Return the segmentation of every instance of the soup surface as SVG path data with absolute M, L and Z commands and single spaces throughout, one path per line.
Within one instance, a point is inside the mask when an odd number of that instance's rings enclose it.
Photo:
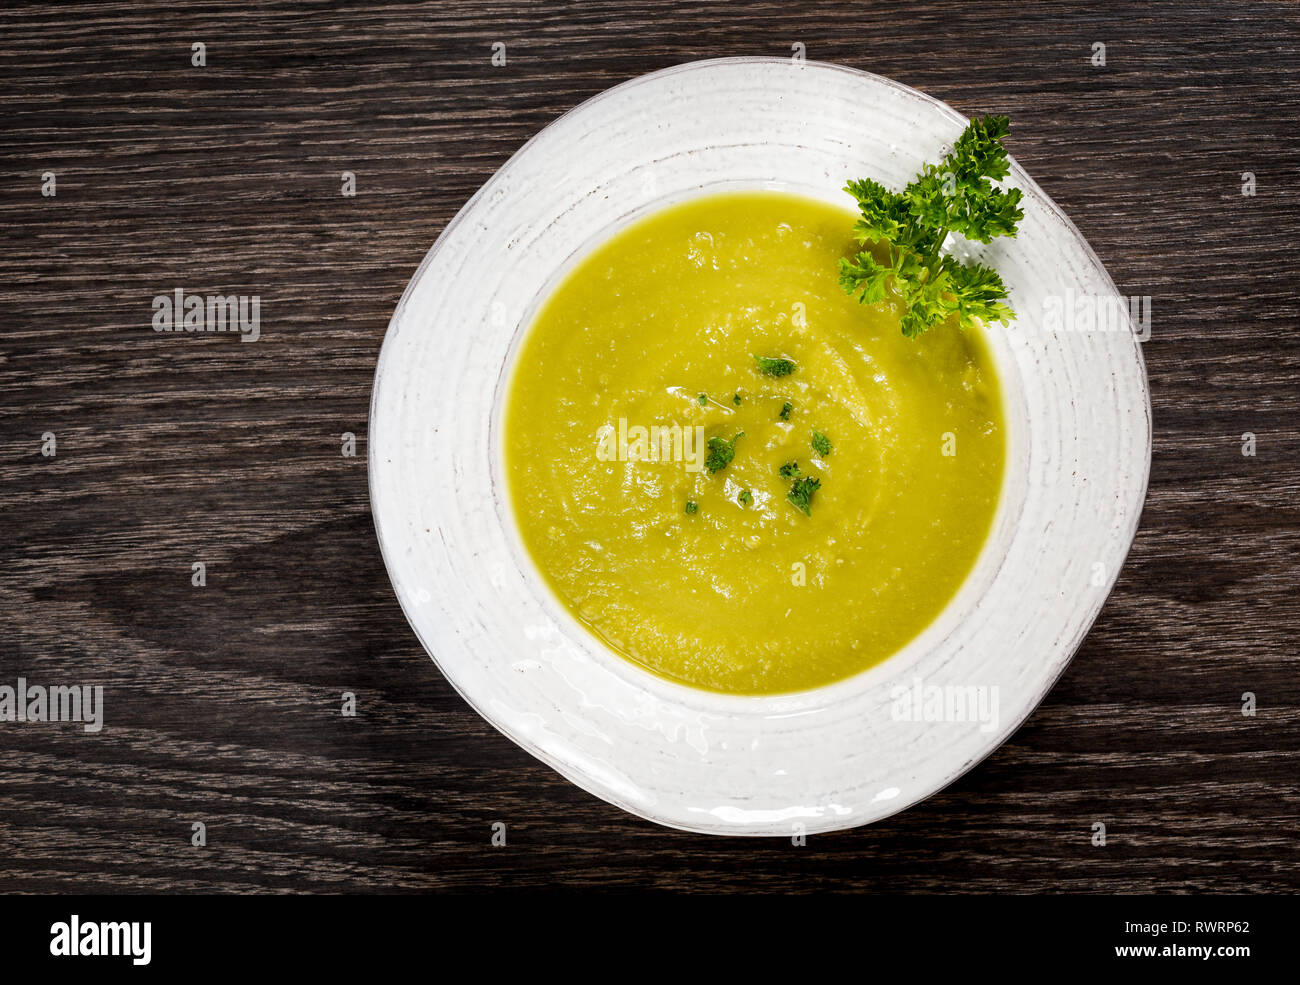
M 581 261 L 547 300 L 522 341 L 509 382 L 502 435 L 509 496 L 525 546 L 554 592 L 575 616 L 617 652 L 656 673 L 700 688 L 749 695 L 802 691 L 850 676 L 894 654 L 936 618 L 970 572 L 990 529 L 1001 487 L 1005 450 L 999 382 L 982 337 L 945 326 L 909 340 L 899 332 L 899 311 L 887 303 L 866 307 L 843 293 L 837 281 L 839 258 L 855 252 L 851 212 L 799 197 L 763 192 L 699 197 L 628 226 Z

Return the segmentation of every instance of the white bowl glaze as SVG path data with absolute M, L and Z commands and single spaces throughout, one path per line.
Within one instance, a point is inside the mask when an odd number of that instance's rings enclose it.
M 385 562 L 405 613 L 427 651 L 465 700 L 508 737 L 585 789 L 635 814 L 672 827 L 708 833 L 787 836 L 849 827 L 886 817 L 941 789 L 1004 742 L 1042 699 L 1077 649 L 1114 583 L 1138 524 L 1150 464 L 1150 410 L 1140 345 L 1132 332 L 1049 332 L 1042 322 L 1046 296 L 1116 296 L 1112 282 L 1078 231 L 1017 164 L 1009 181 L 1026 193 L 1019 236 L 970 251 L 1001 271 L 1019 318 L 988 333 L 1004 384 L 1008 441 L 1006 480 L 993 531 L 972 576 L 932 626 L 893 658 L 847 681 L 795 695 L 749 698 L 712 694 L 661 680 L 609 651 L 575 621 L 543 585 L 521 547 L 503 484 L 499 416 L 509 363 L 536 306 L 573 262 L 632 218 L 686 197 L 731 188 L 769 188 L 796 192 L 851 207 L 841 189 L 846 179 L 868 175 L 900 189 L 926 160 L 936 159 L 967 122 L 947 105 L 887 79 L 829 64 L 761 58 L 694 62 L 630 81 L 585 102 L 534 137 L 474 195 L 429 251 L 396 309 L 380 354 L 371 406 L 369 460 L 372 507 Z M 997 687 L 997 722 L 902 721 L 893 698 L 919 680 L 922 686 Z

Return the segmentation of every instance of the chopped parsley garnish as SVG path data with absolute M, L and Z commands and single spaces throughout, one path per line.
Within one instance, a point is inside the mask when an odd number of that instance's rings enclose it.
M 999 236 L 1014 236 L 1023 214 L 1020 189 L 1000 189 L 994 184 L 1009 175 L 1009 158 L 1001 140 L 1010 132 L 1006 116 L 988 116 L 972 120 L 940 164 L 926 164 L 906 189 L 897 193 L 870 179 L 850 181 L 844 189 L 857 200 L 860 216 L 853 229 L 859 244 L 883 246 L 886 262 L 880 263 L 873 252 L 865 250 L 840 261 L 840 283 L 844 291 L 867 305 L 885 300 L 890 281 L 905 305 L 900 327 L 905 336 L 914 337 L 955 315 L 960 329 L 971 327 L 976 321 L 1009 323 L 1015 312 L 1002 301 L 1008 293 L 997 271 L 977 263 L 965 263 L 941 251 L 950 232 L 961 234 L 967 240 L 986 243 Z
M 816 478 L 804 477 L 795 480 L 786 498 L 797 508 L 809 516 L 811 515 L 810 508 L 813 495 L 820 487 L 820 480 Z
M 745 435 L 742 430 L 731 440 L 716 436 L 708 439 L 708 453 L 705 463 L 705 467 L 712 475 L 728 466 L 734 458 L 735 452 L 735 442 Z
M 792 409 L 792 404 L 788 402 L 785 402 L 779 414 L 779 419 L 783 421 L 788 421 L 790 413 Z
M 737 391 L 733 397 L 733 404 L 737 406 L 741 404 L 742 400 L 741 395 Z
M 702 406 L 707 405 L 708 398 L 706 393 L 699 393 L 698 398 L 699 404 Z
M 685 513 L 688 515 L 692 515 L 698 512 L 698 504 L 694 501 L 687 501 L 685 505 Z
M 819 431 L 814 430 L 811 442 L 811 446 L 820 456 L 825 457 L 831 453 L 833 446 L 828 437 Z
M 751 503 L 753 498 L 750 490 L 745 489 L 740 492 L 738 499 L 741 504 L 748 505 Z
M 776 378 L 788 376 L 796 369 L 796 364 L 791 360 L 784 358 L 755 356 L 758 370 L 761 374 Z
M 780 466 L 779 473 L 782 478 L 792 479 L 801 477 L 802 473 L 795 461 L 792 461 Z

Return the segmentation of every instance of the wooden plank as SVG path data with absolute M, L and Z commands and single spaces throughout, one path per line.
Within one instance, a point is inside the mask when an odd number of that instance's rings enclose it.
M 531 886 L 783 890 L 1180 892 L 1297 890 L 1299 842 L 1300 345 L 1294 237 L 1300 157 L 1300 9 L 1288 4 L 758 3 L 457 3 L 426 4 L 66 4 L 7 4 L 0 12 L 0 462 L 0 680 L 96 681 L 110 690 L 110 726 L 94 737 L 69 726 L 0 725 L 0 888 L 12 891 L 407 891 Z M 1123 292 L 1154 296 L 1153 338 L 1145 345 L 1155 414 L 1155 457 L 1144 523 L 1114 595 L 1067 675 L 1011 742 L 948 790 L 888 822 L 794 846 L 669 833 L 599 802 L 532 760 L 475 715 L 439 676 L 404 621 L 385 576 L 369 518 L 364 458 L 368 397 L 378 347 L 395 302 L 432 240 L 482 182 L 541 126 L 608 85 L 679 62 L 723 55 L 788 54 L 796 41 L 813 57 L 871 70 L 925 90 L 967 113 L 1010 113 L 1013 152 L 1088 236 Z M 149 330 L 151 297 L 176 288 L 262 296 L 263 339 L 163 337 Z M 360 718 L 337 714 L 342 691 L 358 693 Z M 491 822 L 508 823 L 509 847 L 490 848 Z M 342 432 L 358 434 L 359 458 L 340 456 Z M 208 847 L 190 847 L 191 822 L 207 824 Z M 357 174 L 357 197 L 340 196 L 341 171 Z M 190 586 L 192 562 L 207 564 L 207 587 Z M 507 66 L 490 65 L 492 42 L 507 43 Z M 57 197 L 40 195 L 43 172 L 57 173 Z M 1088 841 L 1096 820 L 1108 824 L 1106 848 Z M 1257 174 L 1257 196 L 1240 195 L 1243 171 Z M 207 67 L 190 65 L 194 41 L 207 44 Z M 57 457 L 39 454 L 45 431 L 58 436 Z M 1093 42 L 1107 44 L 1107 66 L 1090 65 Z M 1258 715 L 1240 714 L 1244 691 L 1258 695 Z M 1240 454 L 1245 431 L 1257 434 L 1256 457 Z

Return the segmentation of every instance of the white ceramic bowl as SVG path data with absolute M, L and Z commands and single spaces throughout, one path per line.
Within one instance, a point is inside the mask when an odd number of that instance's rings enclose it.
M 385 562 L 408 620 L 442 672 L 469 704 L 511 739 L 581 787 L 628 811 L 675 828 L 721 834 L 786 836 L 844 828 L 884 818 L 940 790 L 1004 742 L 1047 693 L 1078 647 L 1109 593 L 1137 528 L 1150 463 L 1150 411 L 1140 346 L 1126 319 L 1120 332 L 1057 330 L 1044 319 L 1051 298 L 1116 298 L 1115 286 L 1077 230 L 1017 164 L 1008 180 L 1026 193 L 1019 235 L 972 251 L 1001 271 L 1019 320 L 989 333 L 1004 386 L 1009 457 L 994 530 L 971 577 L 933 625 L 891 659 L 845 682 L 793 695 L 755 698 L 711 694 L 659 679 L 609 651 L 570 616 L 540 580 L 521 546 L 505 492 L 499 423 L 508 368 L 536 307 L 574 262 L 633 218 L 688 197 L 737 187 L 788 190 L 852 208 L 844 181 L 868 175 L 898 189 L 960 133 L 967 121 L 945 104 L 886 79 L 828 64 L 740 57 L 691 63 L 629 81 L 587 101 L 533 138 L 476 193 L 430 249 L 395 311 L 380 354 L 371 406 L 369 456 L 372 508 Z

